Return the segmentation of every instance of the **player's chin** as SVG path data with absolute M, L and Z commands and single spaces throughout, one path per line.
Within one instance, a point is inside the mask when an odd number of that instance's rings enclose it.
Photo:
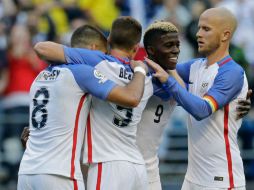
M 168 64 L 166 69 L 169 70 L 175 70 L 176 68 L 176 63 L 171 63 L 169 64 Z
M 199 47 L 198 50 L 199 54 L 205 56 L 206 56 L 207 53 L 206 49 L 205 49 L 202 47 L 203 48 Z

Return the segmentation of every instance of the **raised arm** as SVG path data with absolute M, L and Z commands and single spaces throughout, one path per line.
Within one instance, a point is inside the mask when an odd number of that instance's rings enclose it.
M 60 44 L 54 42 L 46 41 L 44 42 L 38 42 L 34 47 L 34 49 L 36 53 L 41 59 L 49 61 L 60 62 L 66 62 L 65 57 L 64 50 L 64 46 Z
M 186 87 L 184 82 L 182 78 L 181 78 L 176 70 L 169 70 L 168 73 L 170 73 L 176 80 L 181 86 L 185 88 Z
M 146 66 L 140 61 L 131 61 L 131 65 L 134 71 L 134 74 L 132 79 L 128 85 L 124 86 L 117 86 L 114 88 L 112 90 L 109 94 L 107 98 L 107 100 L 126 107 L 136 107 L 139 103 L 140 102 L 143 95 L 145 82 L 145 77 L 147 70 Z
M 103 100 L 107 100 L 116 104 L 126 107 L 136 107 L 140 102 L 143 95 L 144 89 L 145 78 L 147 70 L 146 65 L 140 61 L 132 61 L 130 65 L 134 68 L 134 72 L 132 80 L 125 86 L 120 86 L 111 81 L 99 71 L 90 66 L 82 64 L 70 65 L 61 65 L 64 67 L 68 67 L 72 72 L 77 83 L 81 89 L 85 92 L 87 92 L 96 97 Z
M 156 63 L 150 60 L 147 60 L 148 65 L 155 69 L 156 73 L 154 76 L 158 78 L 163 84 L 164 90 L 173 95 L 174 99 L 189 113 L 197 120 L 201 120 L 207 117 L 220 108 L 224 106 L 237 96 L 240 91 L 243 84 L 244 78 L 244 72 L 240 69 L 229 70 L 225 69 L 217 74 L 213 85 L 205 95 L 203 98 L 199 97 L 188 92 L 186 89 L 179 85 L 175 79 L 167 73 L 159 68 Z

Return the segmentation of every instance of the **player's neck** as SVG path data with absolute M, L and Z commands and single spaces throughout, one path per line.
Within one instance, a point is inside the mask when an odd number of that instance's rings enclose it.
M 229 51 L 227 50 L 223 51 L 219 50 L 215 52 L 214 52 L 208 56 L 207 57 L 207 65 L 209 66 L 219 61 L 225 57 L 229 55 Z
M 124 58 L 126 58 L 131 59 L 131 55 L 127 52 L 123 50 L 117 49 L 111 49 L 110 54 L 115 57 Z

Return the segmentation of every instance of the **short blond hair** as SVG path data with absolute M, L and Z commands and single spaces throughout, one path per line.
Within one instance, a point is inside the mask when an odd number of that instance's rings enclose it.
M 176 26 L 170 22 L 164 21 L 156 21 L 153 23 L 146 29 L 145 34 L 150 31 L 153 30 L 157 30 L 173 33 L 178 33 L 178 30 Z
M 176 26 L 170 22 L 164 21 L 156 21 L 150 25 L 146 30 L 144 36 L 143 41 L 145 49 L 147 50 L 147 47 L 155 43 L 157 37 L 163 34 L 168 33 L 178 33 L 178 30 Z

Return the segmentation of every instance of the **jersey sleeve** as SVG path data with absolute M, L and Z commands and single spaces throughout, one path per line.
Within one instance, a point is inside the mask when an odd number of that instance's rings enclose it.
M 75 79 L 75 80 L 81 89 L 85 92 L 87 92 L 96 97 L 105 100 L 110 92 L 116 85 L 113 81 L 107 79 L 104 75 L 94 68 L 87 65 L 72 65 L 68 67 L 71 71 Z
M 210 115 L 218 109 L 223 107 L 227 104 L 240 93 L 244 80 L 244 74 L 242 69 L 232 69 L 224 68 L 219 71 L 214 81 L 213 85 L 208 92 L 203 98 L 196 96 L 188 92 L 185 88 L 181 87 L 173 77 L 169 77 L 167 83 L 163 84 L 164 88 L 167 92 L 171 94 L 178 103 L 180 105 L 189 113 L 198 120 L 202 120 Z
M 167 101 L 173 97 L 168 93 L 168 92 L 163 89 L 162 85 L 157 79 L 153 78 L 152 77 L 153 91 L 153 95 L 157 96 L 158 97 L 164 101 Z
M 203 99 L 190 93 L 177 82 L 173 77 L 169 77 L 167 82 L 163 84 L 163 86 L 164 90 L 171 94 L 178 104 L 181 106 L 197 120 L 201 120 L 207 117 L 212 114 L 212 111 L 208 103 Z
M 67 63 L 78 64 L 84 64 L 89 65 L 94 67 L 95 66 L 100 62 L 104 60 L 104 53 L 99 51 L 85 49 L 83 48 L 72 48 L 65 46 L 64 47 L 64 51 L 65 59 Z
M 179 74 L 179 75 L 187 85 L 189 82 L 190 69 L 191 65 L 198 59 L 194 59 L 187 62 L 183 63 L 178 63 L 176 66 L 177 73 Z
M 241 90 L 244 82 L 244 72 L 242 68 L 238 66 L 232 69 L 228 66 L 226 68 L 226 66 L 220 68 L 217 75 L 216 75 L 213 86 L 208 91 L 203 98 L 208 102 L 213 112 L 220 108 L 224 107 L 227 104 L 233 99 L 237 97 Z

